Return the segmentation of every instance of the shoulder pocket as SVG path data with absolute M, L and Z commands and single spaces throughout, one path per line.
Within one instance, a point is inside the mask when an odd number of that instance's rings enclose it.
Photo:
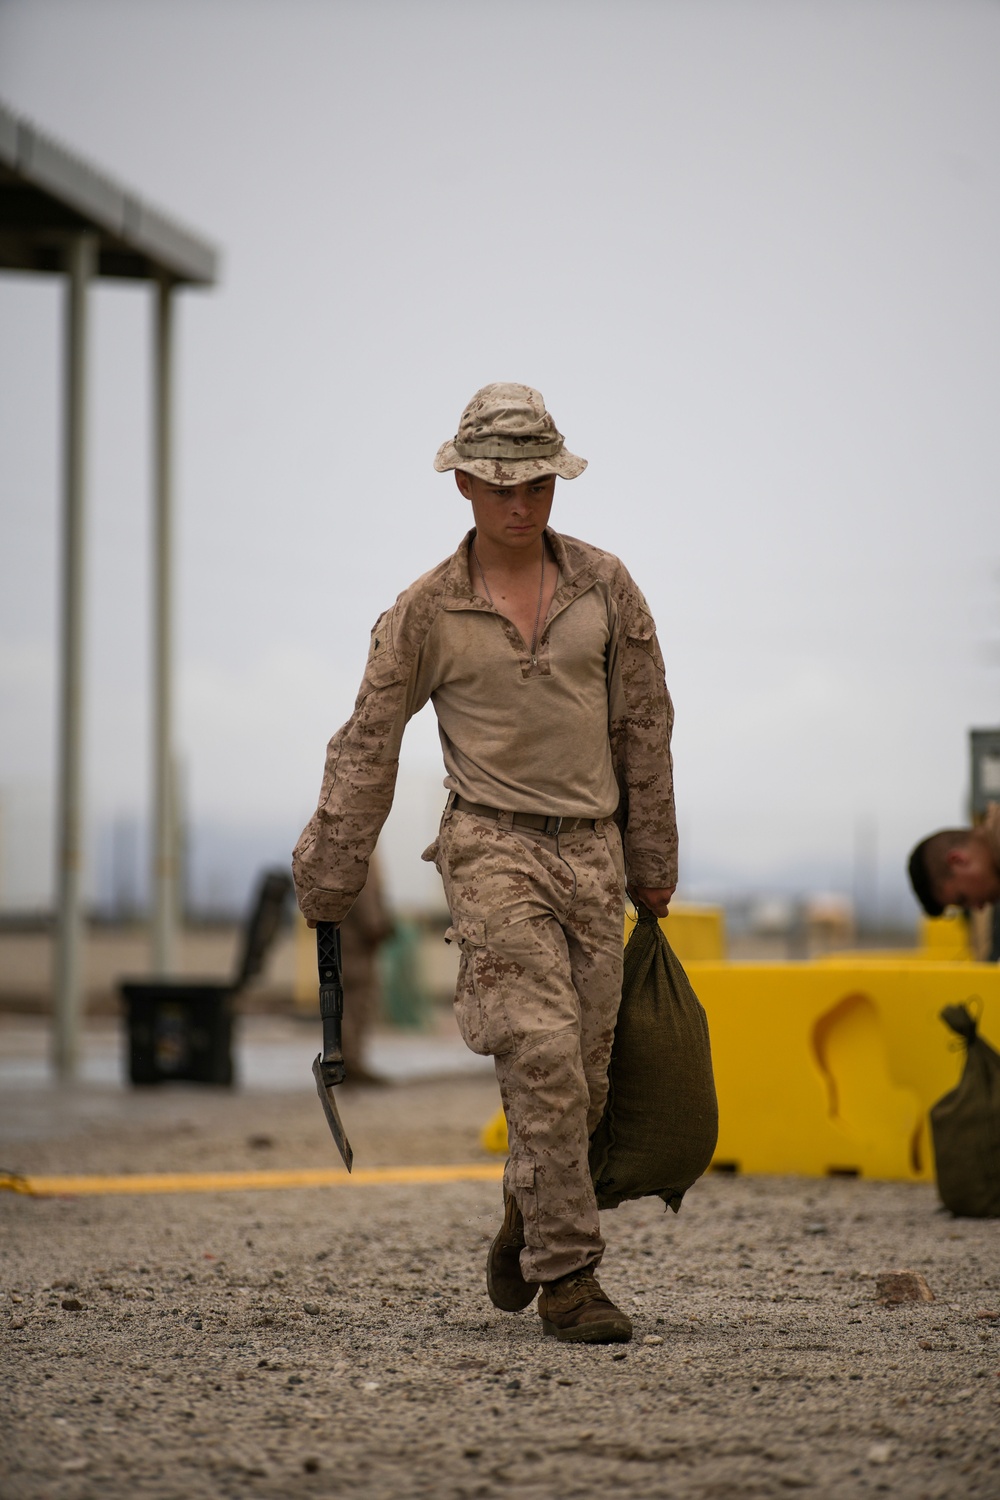
M 661 660 L 656 637 L 655 622 L 650 614 L 641 610 L 635 610 L 632 615 L 625 633 L 628 641 L 643 650 L 656 661 Z
M 367 689 L 383 687 L 399 679 L 401 673 L 394 648 L 393 621 L 394 610 L 390 609 L 381 614 L 371 632 L 369 651 L 365 671 L 365 685 Z
M 371 632 L 368 659 L 368 667 L 392 656 L 392 620 L 393 610 L 389 609 L 380 615 Z
M 633 614 L 626 632 L 629 639 L 641 642 L 647 642 L 652 639 L 655 634 L 655 623 L 651 615 L 644 611 L 637 610 Z

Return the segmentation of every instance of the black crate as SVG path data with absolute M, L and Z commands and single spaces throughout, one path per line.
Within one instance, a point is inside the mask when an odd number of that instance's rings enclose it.
M 292 889 L 291 874 L 281 869 L 262 874 L 244 931 L 242 954 L 236 976 L 229 982 L 173 979 L 122 981 L 120 990 L 128 1036 L 130 1081 L 137 1085 L 179 1081 L 227 1085 L 233 1084 L 232 1050 L 234 999 L 261 970 L 268 951 L 285 916 Z
M 233 1082 L 232 1042 L 233 1016 L 231 985 L 159 982 L 125 982 L 121 988 L 128 1034 L 130 1081 L 136 1085 L 183 1081 L 231 1086 Z

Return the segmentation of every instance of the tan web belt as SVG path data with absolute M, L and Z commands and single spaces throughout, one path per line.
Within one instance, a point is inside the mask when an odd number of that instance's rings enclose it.
M 590 818 L 572 818 L 506 811 L 470 801 L 455 794 L 451 805 L 456 810 L 502 823 L 506 826 L 528 829 L 551 836 L 570 833 L 579 830 L 594 830 L 597 820 Z

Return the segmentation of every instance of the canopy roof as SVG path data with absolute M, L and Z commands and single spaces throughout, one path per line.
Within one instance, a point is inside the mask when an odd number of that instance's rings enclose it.
M 90 230 L 98 236 L 97 272 L 102 276 L 138 279 L 168 278 L 176 282 L 209 285 L 216 280 L 219 256 L 214 246 L 112 179 L 0 102 L 0 269 L 52 272 L 65 271 L 65 246 L 68 236 Z

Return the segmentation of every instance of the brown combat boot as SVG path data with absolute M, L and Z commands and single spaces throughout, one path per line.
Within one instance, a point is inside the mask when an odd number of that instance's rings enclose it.
M 538 1290 L 539 1283 L 526 1281 L 522 1274 L 519 1263 L 520 1252 L 525 1246 L 523 1217 L 514 1197 L 504 1192 L 505 1209 L 503 1224 L 490 1246 L 487 1259 L 487 1289 L 491 1301 L 498 1309 L 512 1312 L 521 1311 L 531 1303 Z
M 585 1267 L 543 1285 L 539 1299 L 538 1310 L 545 1333 L 565 1342 L 598 1343 L 628 1342 L 632 1336 L 632 1325 L 628 1317 L 616 1307 L 601 1287 L 591 1267 Z

